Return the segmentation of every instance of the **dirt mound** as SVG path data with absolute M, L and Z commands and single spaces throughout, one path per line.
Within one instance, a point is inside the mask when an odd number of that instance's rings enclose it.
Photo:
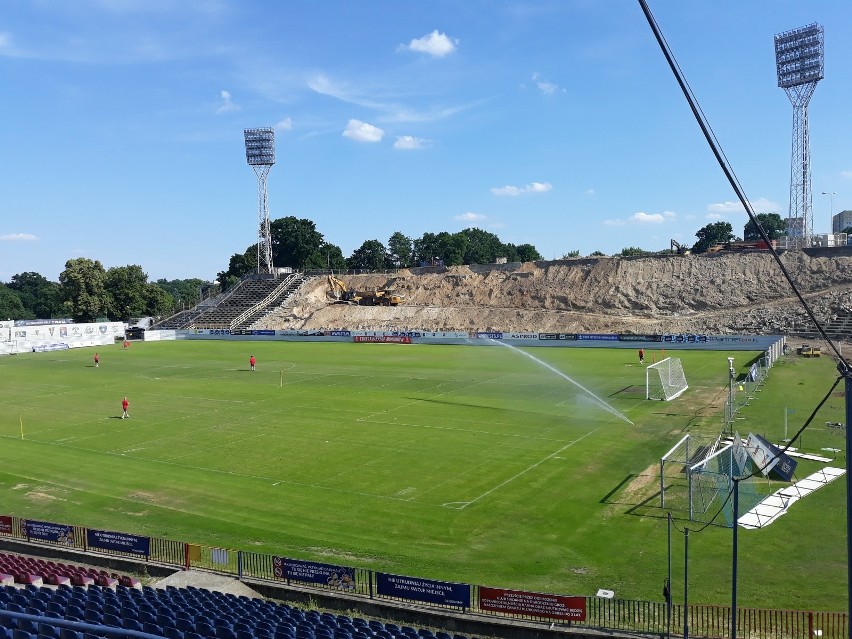
M 404 269 L 391 274 L 347 275 L 340 277 L 350 289 L 366 290 L 387 289 L 405 296 L 405 304 L 395 307 L 366 307 L 329 303 L 326 295 L 327 285 L 324 277 L 312 278 L 288 304 L 263 320 L 263 327 L 280 329 L 459 330 L 598 332 L 694 332 L 699 333 L 786 332 L 806 330 L 808 320 L 778 264 L 769 253 L 755 252 L 743 254 L 724 253 L 684 256 L 628 258 L 592 258 L 518 264 L 461 266 L 446 268 Z M 852 254 L 810 255 L 798 250 L 782 253 L 782 262 L 819 319 L 852 311 Z

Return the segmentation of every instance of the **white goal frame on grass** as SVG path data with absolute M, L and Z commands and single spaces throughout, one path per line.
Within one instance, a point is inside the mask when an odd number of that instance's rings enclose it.
M 688 389 L 688 385 L 680 358 L 668 357 L 646 368 L 646 399 L 658 399 L 670 401 L 676 398 Z

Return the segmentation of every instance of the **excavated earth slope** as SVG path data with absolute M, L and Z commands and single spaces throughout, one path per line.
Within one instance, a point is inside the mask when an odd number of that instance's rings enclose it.
M 591 258 L 560 261 L 402 270 L 392 274 L 346 275 L 340 277 L 350 290 L 390 289 L 405 296 L 404 304 L 393 308 L 329 303 L 326 278 L 318 276 L 305 284 L 297 295 L 258 324 L 268 328 L 316 330 L 339 328 L 378 330 L 452 330 L 671 333 L 774 333 L 812 330 L 802 307 L 771 254 L 760 252 L 636 258 Z M 802 251 L 788 251 L 781 254 L 782 262 L 820 321 L 852 311 L 852 252 L 845 250 L 812 256 Z

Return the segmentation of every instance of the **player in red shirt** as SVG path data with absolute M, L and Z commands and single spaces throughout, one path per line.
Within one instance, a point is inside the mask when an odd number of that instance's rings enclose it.
M 249 360 L 250 366 L 250 370 L 255 372 L 256 368 L 256 361 L 255 357 L 251 355 Z
M 94 359 L 93 357 L 95 367 L 99 367 L 99 356 L 97 352 L 94 355 Z
M 640 348 L 638 353 L 639 357 L 639 361 L 640 365 L 644 363 L 644 349 Z
M 129 402 L 126 396 L 125 396 L 122 401 L 122 405 L 123 413 L 121 419 L 128 418 L 130 417 L 128 410 L 129 408 Z

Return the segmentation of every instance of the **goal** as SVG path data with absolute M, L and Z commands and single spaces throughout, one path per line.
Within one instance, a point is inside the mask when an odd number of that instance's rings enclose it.
M 658 399 L 668 401 L 676 398 L 689 388 L 687 382 L 680 358 L 668 357 L 646 368 L 646 399 Z

